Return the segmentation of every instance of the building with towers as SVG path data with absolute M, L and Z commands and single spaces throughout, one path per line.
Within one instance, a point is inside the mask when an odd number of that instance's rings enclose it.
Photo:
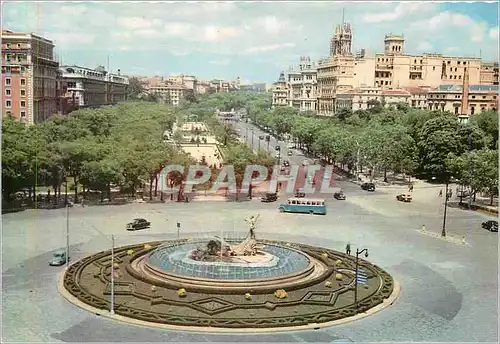
M 369 99 L 371 94 L 388 97 L 389 92 L 394 99 L 395 92 L 406 98 L 410 106 L 448 111 L 464 116 L 490 109 L 497 109 L 498 77 L 498 63 L 485 63 L 478 57 L 445 56 L 439 53 L 427 52 L 420 54 L 410 54 L 405 51 L 405 38 L 403 34 L 387 34 L 384 38 L 383 52 L 371 54 L 362 49 L 357 53 L 353 53 L 352 42 L 354 35 L 351 25 L 344 20 L 344 13 L 342 13 L 342 23 L 336 26 L 330 41 L 330 55 L 319 60 L 314 69 L 316 80 L 314 90 L 317 98 L 316 109 L 319 115 L 332 116 L 338 108 L 347 104 L 346 95 L 350 97 L 353 90 L 364 96 L 358 98 Z M 287 76 L 288 105 L 299 108 L 305 106 L 299 99 L 304 93 L 306 87 L 302 85 L 303 73 L 293 69 Z M 464 78 L 467 74 L 469 104 L 464 107 L 461 103 Z M 279 100 L 278 92 L 283 95 L 282 84 L 273 99 Z M 342 99 L 342 106 L 336 103 L 338 93 Z M 356 104 L 355 108 L 363 108 L 363 104 Z M 448 102 L 448 92 L 453 99 Z M 468 109 L 463 115 L 461 108 Z M 443 98 L 436 102 L 438 96 Z M 307 103 L 314 104 L 309 99 Z

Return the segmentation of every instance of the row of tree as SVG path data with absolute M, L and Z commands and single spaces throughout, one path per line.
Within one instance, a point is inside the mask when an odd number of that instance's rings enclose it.
M 422 110 L 409 108 L 405 103 L 388 109 L 375 104 L 367 110 L 352 112 L 346 109 L 339 111 L 335 117 L 329 118 L 318 117 L 313 113 L 299 113 L 290 107 L 281 107 L 268 111 L 262 108 L 250 107 L 249 117 L 261 126 L 266 127 L 280 137 L 289 134 L 296 139 L 301 147 L 331 163 L 340 163 L 350 170 L 367 166 L 371 172 L 371 179 L 377 171 L 383 171 L 387 179 L 387 171 L 403 172 L 410 176 L 447 182 L 454 178 L 472 189 L 472 192 L 487 191 L 492 196 L 497 193 L 498 177 L 498 113 L 490 111 L 474 115 L 468 123 L 459 123 L 455 115 L 445 112 Z
M 157 173 L 166 162 L 186 165 L 190 163 L 190 158 L 173 147 L 167 146 L 162 142 L 162 134 L 165 129 L 171 128 L 179 114 L 173 109 L 161 105 L 145 102 L 123 104 L 92 109 L 77 110 L 66 117 L 55 116 L 40 124 L 28 127 L 10 118 L 5 118 L 2 124 L 2 199 L 10 202 L 17 191 L 26 190 L 35 202 L 37 186 L 48 186 L 55 190 L 54 202 L 59 202 L 62 188 L 68 187 L 74 190 L 74 200 L 78 202 L 80 189 L 85 193 L 91 191 L 101 191 L 102 198 L 107 193 L 109 198 L 113 187 L 118 187 L 124 192 L 132 194 L 146 182 L 158 182 Z
M 214 115 L 216 108 L 224 110 L 244 106 L 245 95 L 233 96 L 228 104 L 223 95 L 213 94 L 195 99 L 189 98 L 178 108 L 156 103 L 154 99 L 92 109 L 77 110 L 65 117 L 55 116 L 42 123 L 28 126 L 9 118 L 3 118 L 2 127 L 2 200 L 8 204 L 15 198 L 17 192 L 26 192 L 29 199 L 36 203 L 41 185 L 55 190 L 49 198 L 55 203 L 59 203 L 66 187 L 74 193 L 74 201 L 78 202 L 82 191 L 84 197 L 89 197 L 91 193 L 98 192 L 101 198 L 111 198 L 111 190 L 117 188 L 122 193 L 134 195 L 137 190 L 149 184 L 149 198 L 158 192 L 158 173 L 165 164 L 179 164 L 187 167 L 196 162 L 176 146 L 164 143 L 164 130 L 171 130 L 175 121 L 179 124 L 187 120 L 205 120 L 221 144 L 226 163 L 238 166 L 237 180 L 241 179 L 244 162 L 272 165 L 272 160 L 265 152 L 253 153 L 249 147 L 240 143 L 232 128 L 219 122 Z M 174 174 L 170 178 L 172 186 L 180 184 L 184 175 Z M 173 141 L 181 142 L 178 131 Z M 219 166 L 212 166 L 214 175 Z

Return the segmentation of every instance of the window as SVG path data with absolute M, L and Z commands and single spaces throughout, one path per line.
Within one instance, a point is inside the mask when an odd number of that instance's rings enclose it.
M 26 112 L 25 111 L 21 111 L 20 113 L 20 117 L 23 118 L 27 117 L 26 116 Z
M 7 96 L 11 96 L 11 89 L 10 88 L 6 88 L 5 91 L 5 95 Z
M 17 48 L 21 48 L 21 44 L 18 43 L 17 46 Z
M 11 100 L 6 100 L 5 104 L 6 108 L 11 108 Z
M 472 99 L 475 99 L 475 96 L 472 96 Z
M 471 115 L 474 115 L 475 109 L 474 107 L 471 107 Z
M 26 106 L 26 102 L 25 101 L 21 101 L 20 103 L 20 107 L 23 108 L 27 107 Z
M 25 89 L 21 89 L 20 91 L 20 95 L 23 97 L 27 96 L 26 95 L 26 90 Z
M 5 85 L 8 86 L 6 85 L 11 85 L 11 79 L 10 78 L 6 78 L 5 81 Z
M 25 86 L 26 84 L 26 79 L 20 79 L 20 82 L 21 86 Z
M 6 44 L 7 49 L 10 49 L 11 48 L 11 44 L 9 43 Z

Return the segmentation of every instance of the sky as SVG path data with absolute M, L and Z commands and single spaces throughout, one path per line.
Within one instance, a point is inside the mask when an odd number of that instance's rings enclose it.
M 405 34 L 405 51 L 416 55 L 426 52 L 457 56 L 480 56 L 489 61 L 498 61 L 498 3 L 464 3 L 401 2 L 389 3 L 365 2 L 352 3 L 329 2 L 219 2 L 132 3 L 83 2 L 61 2 L 44 3 L 36 2 L 3 2 L 2 29 L 34 32 L 54 41 L 58 58 L 65 65 L 77 65 L 94 68 L 99 65 L 107 66 L 108 56 L 110 71 L 121 70 L 122 74 L 148 76 L 158 75 L 163 76 L 183 73 L 197 76 L 202 79 L 218 78 L 232 80 L 239 76 L 244 82 L 272 82 L 278 79 L 279 73 L 298 63 L 300 56 L 310 56 L 313 61 L 329 55 L 329 43 L 336 25 L 342 22 L 342 8 L 345 14 L 345 21 L 350 23 L 353 31 L 353 52 L 363 48 L 372 53 L 383 51 L 384 34 Z

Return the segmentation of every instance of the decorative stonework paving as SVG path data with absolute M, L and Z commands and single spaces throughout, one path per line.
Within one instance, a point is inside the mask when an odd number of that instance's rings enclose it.
M 319 247 L 281 241 L 261 240 L 259 242 L 294 248 L 326 264 L 328 268 L 321 275 L 311 279 L 310 283 L 303 283 L 293 288 L 287 289 L 287 285 L 280 285 L 279 289 L 283 289 L 288 293 L 286 298 L 278 299 L 273 292 L 263 292 L 254 295 L 251 290 L 246 291 L 252 295 L 247 299 L 244 293 L 223 293 L 211 294 L 204 290 L 193 287 L 186 289 L 187 294 L 183 297 L 179 297 L 177 289 L 160 286 L 153 288 L 146 278 L 139 279 L 129 273 L 131 263 L 161 245 L 174 245 L 187 242 L 185 240 L 166 242 L 151 242 L 144 244 L 115 248 L 115 314 L 153 323 L 183 326 L 231 328 L 266 328 L 296 326 L 328 322 L 356 315 L 356 309 L 353 303 L 355 264 L 353 257 L 339 252 Z M 111 251 L 104 251 L 85 258 L 71 265 L 64 275 L 63 285 L 66 290 L 80 301 L 97 309 L 108 310 L 110 306 Z M 394 280 L 386 271 L 360 258 L 359 265 L 367 273 L 367 285 L 358 286 L 358 313 L 364 312 L 380 304 L 392 294 L 394 286 Z M 335 273 L 342 273 L 343 279 L 338 281 L 335 277 Z M 134 254 L 127 254 L 128 250 L 133 250 Z M 224 289 L 223 280 L 220 288 Z M 331 282 L 327 288 L 326 281 Z M 336 264 L 339 259 L 342 263 Z

